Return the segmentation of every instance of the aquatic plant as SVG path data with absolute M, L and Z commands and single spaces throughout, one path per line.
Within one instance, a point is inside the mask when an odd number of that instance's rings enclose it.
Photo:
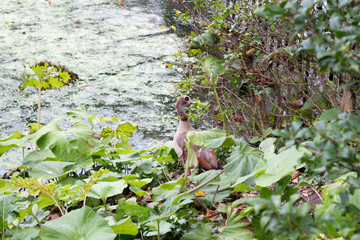
M 41 129 L 40 128 L 40 124 L 41 102 L 41 91 L 44 90 L 55 89 L 60 88 L 73 82 L 79 78 L 77 74 L 68 70 L 65 66 L 53 64 L 49 61 L 42 61 L 36 63 L 32 65 L 28 64 L 30 69 L 32 70 L 32 73 L 27 73 L 26 69 L 22 76 L 22 81 L 18 88 L 23 91 L 27 86 L 31 87 L 35 87 L 38 91 L 38 105 L 37 126 L 37 130 Z

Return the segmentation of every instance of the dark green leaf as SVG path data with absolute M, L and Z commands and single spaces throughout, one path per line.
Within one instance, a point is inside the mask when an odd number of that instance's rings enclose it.
M 73 164 L 72 162 L 56 161 L 45 161 L 37 164 L 31 169 L 30 174 L 31 176 L 48 180 L 49 179 L 51 179 L 63 176 L 69 172 L 70 171 L 66 172 L 62 169 L 65 167 Z
M 120 181 L 110 182 L 98 182 L 94 185 L 92 186 L 87 195 L 87 196 L 95 198 L 104 198 L 113 196 L 119 194 L 121 194 L 123 191 L 127 186 L 126 182 L 123 180 L 118 180 Z
M 40 236 L 42 240 L 56 240 L 60 239 L 65 240 L 84 239 L 91 240 L 113 240 L 116 236 L 113 231 L 109 226 L 106 220 L 98 215 L 88 206 L 85 206 L 80 209 L 71 211 L 71 212 L 55 220 L 49 221 L 42 225 Z
M 114 233 L 119 234 L 123 234 L 130 235 L 134 236 L 137 235 L 138 231 L 138 229 L 136 225 L 132 222 L 130 218 L 126 218 L 126 219 L 121 220 L 111 227 L 113 229 Z
M 246 142 L 242 141 L 240 141 L 238 146 L 237 146 L 233 148 L 230 156 L 227 160 L 227 164 L 224 166 L 225 172 L 226 175 L 230 177 L 235 181 L 240 177 L 245 176 L 251 173 L 259 160 L 262 154 L 261 151 L 258 150 L 249 146 Z

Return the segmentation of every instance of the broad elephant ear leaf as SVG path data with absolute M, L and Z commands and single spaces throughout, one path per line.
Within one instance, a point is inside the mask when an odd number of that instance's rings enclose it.
M 94 133 L 92 129 L 84 123 L 80 122 L 76 122 L 72 127 L 65 131 L 60 128 L 57 123 L 61 119 L 57 119 L 42 128 L 37 132 L 33 135 L 32 139 L 34 139 L 41 150 L 50 149 L 54 154 L 58 158 L 64 161 L 70 161 L 75 162 L 77 159 L 89 157 L 94 151 L 94 147 L 98 145 L 99 141 L 92 137 Z M 69 141 L 71 135 L 72 140 Z
M 42 225 L 40 236 L 42 240 L 56 240 L 60 239 L 65 240 L 84 239 L 91 240 L 112 240 L 117 236 L 110 227 L 105 219 L 99 216 L 88 206 L 84 206 L 83 208 L 73 211 L 53 221 L 49 221 Z
M 113 196 L 119 194 L 121 194 L 126 187 L 127 187 L 127 183 L 123 180 L 118 180 L 120 181 L 110 182 L 99 182 L 92 186 L 87 195 L 88 196 L 95 198 L 103 198 Z
M 23 165 L 28 167 L 36 164 L 45 160 L 47 160 L 49 161 L 57 159 L 50 149 L 44 149 L 46 150 L 36 152 L 38 151 L 31 152 L 24 158 Z
M 299 160 L 304 154 L 308 152 L 305 148 L 298 148 L 295 146 L 283 151 L 278 154 L 270 152 L 266 152 L 264 155 L 264 160 L 265 158 L 267 168 L 264 174 L 258 175 L 255 179 L 256 184 L 263 187 L 269 186 L 273 183 L 278 181 L 286 175 L 304 166 L 304 164 L 301 164 Z
M 261 158 L 262 152 L 257 149 L 251 147 L 244 141 L 239 141 L 239 145 L 233 148 L 230 156 L 227 160 L 227 164 L 224 167 L 226 176 L 230 176 L 231 180 L 235 182 L 239 178 L 247 175 L 253 172 L 256 165 Z
M 213 129 L 212 129 L 204 131 L 191 131 L 187 133 L 187 138 L 193 143 L 200 146 L 204 145 L 207 141 L 221 138 L 222 141 L 222 137 L 226 137 L 226 132 L 222 130 L 215 128 Z
M 63 169 L 67 166 L 70 165 L 74 164 L 72 162 L 56 161 L 46 161 L 38 163 L 31 169 L 30 174 L 32 177 L 41 178 L 46 180 L 55 178 L 60 177 L 70 172 Z

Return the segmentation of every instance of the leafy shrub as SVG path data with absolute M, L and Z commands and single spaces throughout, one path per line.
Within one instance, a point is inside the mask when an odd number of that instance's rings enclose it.
M 306 1 L 302 3 L 295 1 L 284 1 L 280 3 L 265 1 L 227 1 L 197 0 L 194 7 L 189 7 L 179 15 L 192 26 L 193 30 L 190 39 L 188 52 L 191 62 L 184 62 L 186 80 L 181 85 L 185 91 L 195 88 L 197 93 L 202 95 L 211 103 L 210 111 L 204 113 L 213 117 L 213 121 L 237 134 L 249 139 L 254 136 L 261 137 L 261 133 L 269 127 L 273 129 L 289 126 L 293 120 L 299 119 L 309 125 L 327 109 L 338 108 L 348 112 L 358 108 L 359 57 L 359 8 L 355 0 L 337 1 Z M 182 60 L 183 52 L 178 56 Z

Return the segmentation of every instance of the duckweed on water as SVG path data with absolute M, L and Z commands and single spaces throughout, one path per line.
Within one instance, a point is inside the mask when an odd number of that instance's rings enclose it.
M 41 121 L 44 125 L 59 116 L 64 116 L 66 112 L 84 104 L 88 105 L 89 112 L 105 117 L 115 116 L 124 121 L 136 122 L 140 128 L 133 138 L 135 147 L 142 147 L 154 139 L 168 140 L 174 131 L 177 122 L 172 118 L 173 103 L 176 98 L 175 90 L 170 80 L 177 81 L 181 77 L 165 67 L 165 64 L 174 61 L 172 56 L 180 47 L 176 36 L 167 29 L 161 28 L 164 23 L 161 14 L 169 9 L 154 8 L 162 6 L 158 1 L 138 2 L 132 1 L 127 5 L 114 1 L 92 0 L 88 1 L 72 0 L 47 1 L 37 0 L 29 0 L 15 1 L 5 0 L 0 7 L 0 60 L 1 64 L 0 79 L 0 96 L 2 100 L 0 104 L 0 138 L 4 138 L 18 129 L 22 131 L 28 130 L 27 123 L 36 122 L 37 102 L 36 90 L 28 88 L 22 93 L 18 89 L 25 66 L 45 59 L 55 64 L 67 65 L 68 69 L 78 74 L 80 79 L 74 84 L 55 90 L 44 92 L 42 98 L 42 114 Z M 18 163 L 13 163 L 6 156 L 1 159 L 7 168 Z

